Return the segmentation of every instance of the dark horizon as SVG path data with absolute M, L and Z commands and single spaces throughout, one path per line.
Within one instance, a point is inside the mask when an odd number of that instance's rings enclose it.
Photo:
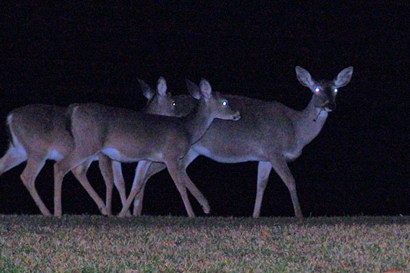
M 405 1 L 388 2 L 380 1 L 338 5 L 314 5 L 303 2 L 279 2 L 236 4 L 232 2 L 178 3 L 163 1 L 128 6 L 74 2 L 65 5 L 43 6 L 14 4 L 1 10 L 0 71 L 1 113 L 0 150 L 3 155 L 7 148 L 6 115 L 14 108 L 33 103 L 42 103 L 66 106 L 78 102 L 95 102 L 138 110 L 146 103 L 136 79 L 141 78 L 153 87 L 160 76 L 164 76 L 173 94 L 187 94 L 185 78 L 198 83 L 201 78 L 206 78 L 216 91 L 270 101 L 278 101 L 294 109 L 303 109 L 309 102 L 312 93 L 298 82 L 295 71 L 297 65 L 307 69 L 315 79 L 333 79 L 343 68 L 354 66 L 352 81 L 338 93 L 336 111 L 330 113 L 325 125 L 318 137 L 305 147 L 301 156 L 289 165 L 296 182 L 300 203 L 305 216 L 368 215 L 410 215 L 410 190 L 408 170 L 409 134 L 409 84 L 407 79 L 409 34 L 405 21 L 408 14 Z M 256 193 L 257 163 L 221 164 L 200 156 L 188 169 L 189 176 L 208 199 L 211 206 L 211 216 L 251 216 Z M 186 215 L 180 196 L 167 172 L 163 171 L 148 182 L 144 199 L 143 215 Z M 19 177 L 25 165 L 21 165 L 0 176 L 0 214 L 41 214 Z M 272 172 L 265 192 L 261 216 L 293 216 L 292 203 L 287 189 L 276 173 Z M 70 173 L 63 182 L 63 214 L 99 214 L 97 206 Z M 53 209 L 53 178 L 52 163 L 48 162 L 37 179 L 36 188 L 49 209 Z M 95 162 L 88 174 L 89 180 L 104 200 L 105 186 Z M 136 164 L 123 164 L 128 191 L 131 185 Z M 119 197 L 114 188 L 113 208 L 115 213 L 121 209 Z M 197 215 L 205 215 L 192 197 L 192 204 Z

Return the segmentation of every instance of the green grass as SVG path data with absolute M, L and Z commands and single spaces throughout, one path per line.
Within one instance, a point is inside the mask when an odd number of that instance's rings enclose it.
M 50 217 L 34 216 L 0 216 L 0 272 L 194 272 L 410 272 L 410 219 L 406 217 L 365 217 L 309 218 L 301 220 L 289 218 L 209 218 L 163 217 L 147 217 L 120 219 L 95 216 L 65 216 L 59 219 Z

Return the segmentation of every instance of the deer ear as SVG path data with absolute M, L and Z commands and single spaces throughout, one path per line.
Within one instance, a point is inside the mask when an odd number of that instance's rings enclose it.
M 167 85 L 166 81 L 164 77 L 160 77 L 157 82 L 157 91 L 160 96 L 167 96 Z
M 140 79 L 138 79 L 138 81 L 140 85 L 142 92 L 144 96 L 145 97 L 149 100 L 150 100 L 154 97 L 155 93 L 150 87 L 149 85 L 142 80 Z
M 298 81 L 304 86 L 310 88 L 312 88 L 315 84 L 309 72 L 305 69 L 299 66 L 296 66 L 295 68 Z
M 200 90 L 202 95 L 205 99 L 209 99 L 211 96 L 212 92 L 212 88 L 210 84 L 206 79 L 202 79 L 200 83 Z
M 350 81 L 352 77 L 353 69 L 353 67 L 351 66 L 349 67 L 344 69 L 339 73 L 334 81 L 336 87 L 342 87 L 347 85 Z
M 193 82 L 187 79 L 185 80 L 186 82 L 187 88 L 192 97 L 193 97 L 198 100 L 201 98 L 201 94 L 199 86 L 197 85 Z

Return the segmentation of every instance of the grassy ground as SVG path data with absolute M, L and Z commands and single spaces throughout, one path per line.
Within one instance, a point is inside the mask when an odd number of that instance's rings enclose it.
M 65 216 L 60 219 L 37 216 L 0 216 L 0 272 L 189 272 L 410 272 L 410 217 L 307 218 L 301 221 L 288 218 L 205 218 L 167 217 L 146 217 L 121 219 L 96 216 Z

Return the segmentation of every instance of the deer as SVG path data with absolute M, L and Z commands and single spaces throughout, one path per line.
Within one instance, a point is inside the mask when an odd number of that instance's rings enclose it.
M 207 200 L 187 175 L 185 167 L 181 164 L 184 157 L 188 152 L 191 145 L 200 139 L 215 119 L 220 119 L 236 121 L 240 119 L 240 112 L 233 109 L 229 106 L 228 101 L 218 92 L 214 92 L 208 80 L 202 79 L 199 86 L 200 93 L 190 94 L 199 100 L 195 110 L 187 116 L 182 118 L 161 116 L 138 112 L 122 108 L 111 107 L 99 104 L 85 104 L 75 105 L 70 113 L 71 131 L 74 137 L 75 148 L 70 154 L 54 165 L 55 185 L 54 199 L 56 211 L 61 207 L 61 190 L 63 179 L 66 173 L 100 153 L 104 154 L 112 160 L 123 162 L 139 162 L 136 168 L 136 174 L 144 176 L 152 162 L 159 162 L 164 163 L 180 194 L 189 217 L 195 216 L 187 194 L 187 188 L 199 202 L 205 213 L 210 213 L 210 208 Z M 134 182 L 142 179 L 136 175 L 131 190 L 131 195 L 139 188 Z
M 237 163 L 251 161 L 258 161 L 257 178 L 257 191 L 253 214 L 254 219 L 259 217 L 264 193 L 272 169 L 274 169 L 286 186 L 290 194 L 295 215 L 298 219 L 303 217 L 296 189 L 295 180 L 286 162 L 295 160 L 301 155 L 303 148 L 313 140 L 320 132 L 324 125 L 329 113 L 336 109 L 336 97 L 340 88 L 345 86 L 350 82 L 353 71 L 353 67 L 344 68 L 333 80 L 315 81 L 307 70 L 296 65 L 296 74 L 298 81 L 312 92 L 312 97 L 306 108 L 300 111 L 292 109 L 276 101 L 269 102 L 242 96 L 226 95 L 232 106 L 241 112 L 241 119 L 236 122 L 228 122 L 221 120 L 215 120 L 202 138 L 193 144 L 183 161 L 185 168 L 200 154 L 221 163 Z M 153 163 L 146 175 L 135 183 L 140 185 L 137 196 L 129 194 L 126 205 L 122 210 L 123 215 L 127 210 L 135 197 L 133 215 L 141 215 L 144 189 L 149 178 L 165 168 L 159 163 Z M 187 86 L 190 91 L 198 89 L 197 85 L 187 79 Z M 186 100 L 185 110 L 190 108 L 195 102 Z
M 40 197 L 35 186 L 35 181 L 39 173 L 45 164 L 46 160 L 51 160 L 58 161 L 65 157 L 74 147 L 74 142 L 69 132 L 66 128 L 66 107 L 62 107 L 54 105 L 38 104 L 33 104 L 17 108 L 11 111 L 7 117 L 7 127 L 10 134 L 9 147 L 5 154 L 0 160 L 0 175 L 26 161 L 28 162 L 20 176 L 21 181 L 27 189 L 41 213 L 45 216 L 50 216 L 52 215 Z M 103 155 L 97 155 L 71 171 L 97 205 L 103 215 L 109 215 L 109 210 L 104 203 L 85 178 L 88 169 L 92 161 L 99 160 L 99 167 L 108 188 L 111 183 L 113 176 L 109 158 Z
M 7 115 L 7 129 L 10 134 L 9 147 L 6 153 L 0 160 L 0 175 L 26 161 L 28 161 L 20 177 L 41 213 L 46 216 L 52 215 L 40 197 L 35 187 L 35 181 L 42 168 L 47 160 L 60 161 L 74 149 L 74 141 L 67 126 L 67 107 L 42 104 L 33 104 L 14 109 Z M 97 205 L 103 215 L 112 215 L 112 192 L 114 183 L 119 192 L 122 204 L 126 201 L 125 183 L 122 173 L 121 164 L 100 153 L 72 170 L 74 175 Z M 157 83 L 157 90 L 150 89 L 145 82 L 139 79 L 139 83 L 143 88 L 143 94 L 147 100 L 147 105 L 140 111 L 160 115 L 168 115 L 173 116 L 177 115 L 174 99 L 167 92 L 166 82 L 164 78 L 160 78 Z M 99 167 L 106 185 L 106 204 L 102 201 L 87 179 L 86 175 L 91 163 L 97 159 L 99 163 Z

